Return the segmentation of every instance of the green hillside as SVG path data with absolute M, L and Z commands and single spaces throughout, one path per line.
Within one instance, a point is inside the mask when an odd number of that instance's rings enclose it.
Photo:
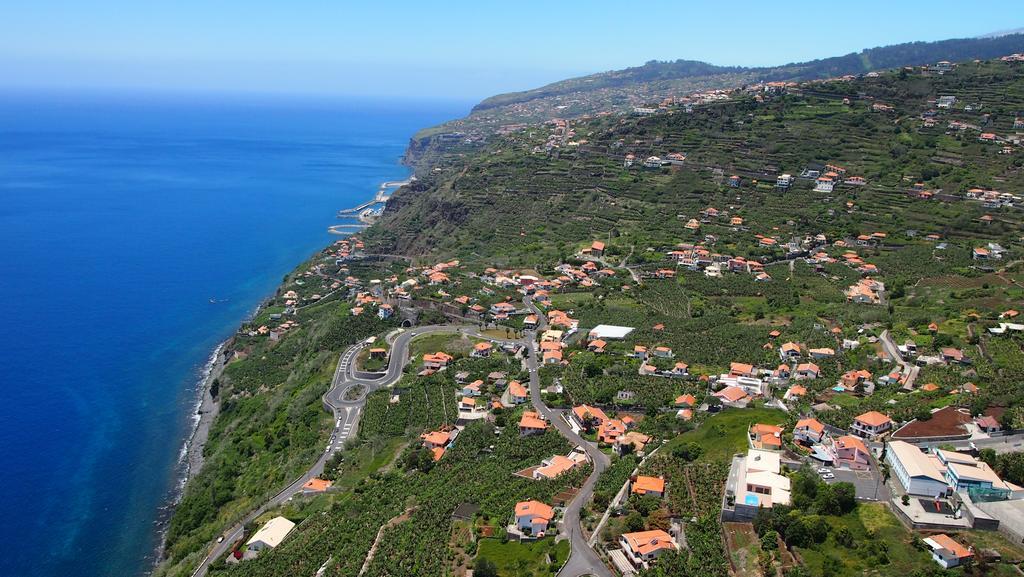
M 787 235 L 823 233 L 832 238 L 879 230 L 902 239 L 908 229 L 966 241 L 982 234 L 1014 241 L 1021 227 L 1017 209 L 993 210 L 962 199 L 968 190 L 975 187 L 1024 194 L 1021 153 L 1001 154 L 1003 145 L 979 142 L 981 130 L 1009 138 L 1017 112 L 1024 110 L 1024 73 L 1019 62 L 966 63 L 946 75 L 899 71 L 859 80 L 808 83 L 775 97 L 735 90 L 728 100 L 697 107 L 689 114 L 679 108 L 649 117 L 613 116 L 571 122 L 575 142 L 546 149 L 551 124 L 493 138 L 485 147 L 441 156 L 414 189 L 399 191 L 379 225 L 366 236 L 387 250 L 423 254 L 495 255 L 517 264 L 533 264 L 575 252 L 575 244 L 594 237 L 611 238 L 625 250 L 660 249 L 691 238 L 682 225 L 709 205 L 745 216 L 749 234 L 715 230 L 721 240 L 745 254 L 755 252 L 753 234 L 774 231 Z M 786 193 L 773 188 L 780 173 L 798 174 L 815 163 L 840 165 L 867 180 L 867 186 L 840 187 L 830 194 L 812 193 L 812 180 L 800 180 Z M 674 152 L 686 154 L 684 164 L 652 170 L 640 167 L 641 160 Z M 947 202 L 917 200 L 909 194 L 917 182 L 930 191 L 940 191 Z M 945 94 L 958 97 L 952 109 L 937 109 L 934 101 Z M 728 188 L 725 177 L 736 174 L 744 178 L 740 190 Z M 991 212 L 996 222 L 985 226 L 976 219 Z M 631 168 L 623 167 L 627 153 L 640 159 Z M 976 128 L 952 130 L 949 122 L 963 122 Z M 888 112 L 873 111 L 875 103 L 893 107 Z M 934 114 L 933 122 L 922 119 L 924 113 Z

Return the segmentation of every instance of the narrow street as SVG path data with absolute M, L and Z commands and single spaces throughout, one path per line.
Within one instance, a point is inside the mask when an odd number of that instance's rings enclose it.
M 559 431 L 571 444 L 584 447 L 593 464 L 593 471 L 572 501 L 566 507 L 562 522 L 564 530 L 571 543 L 570 557 L 558 575 L 562 577 L 580 577 L 586 575 L 592 575 L 600 577 L 612 577 L 612 573 L 603 562 L 598 554 L 588 543 L 581 526 L 581 512 L 584 505 L 590 500 L 600 475 L 610 464 L 610 458 L 595 445 L 587 441 L 577 434 L 563 418 L 561 412 L 552 410 L 544 404 L 541 392 L 536 335 L 536 331 L 527 331 L 528 349 L 527 363 L 530 374 L 530 391 L 531 401 L 535 409 Z M 538 331 L 543 330 L 547 323 L 545 315 L 534 305 L 530 299 L 526 298 L 523 303 L 538 317 Z

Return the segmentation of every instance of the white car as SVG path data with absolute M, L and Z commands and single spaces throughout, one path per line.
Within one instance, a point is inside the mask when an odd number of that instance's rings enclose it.
M 821 479 L 827 480 L 834 479 L 835 475 L 832 473 L 825 473 L 821 474 Z
M 831 469 L 824 467 L 817 469 L 817 474 L 825 474 L 832 473 Z

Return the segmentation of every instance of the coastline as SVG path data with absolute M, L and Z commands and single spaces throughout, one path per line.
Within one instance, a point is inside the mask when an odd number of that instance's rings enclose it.
M 213 424 L 220 411 L 220 399 L 212 396 L 212 383 L 222 375 L 228 362 L 225 352 L 233 339 L 233 334 L 217 345 L 200 371 L 200 377 L 196 382 L 196 393 L 191 415 L 194 424 L 179 453 L 178 461 L 175 467 L 175 482 L 171 494 L 160 509 L 157 521 L 158 529 L 158 546 L 152 553 L 152 560 L 147 574 L 151 574 L 163 562 L 168 526 L 189 482 L 201 471 L 204 465 L 203 453 Z M 389 189 L 397 190 L 416 179 L 411 173 L 408 178 L 397 181 L 386 181 L 379 185 L 378 191 L 369 203 L 386 205 L 391 195 L 382 196 Z M 271 297 L 263 299 L 249 315 L 240 323 L 239 327 L 258 316 Z M 336 231 L 334 226 L 328 228 L 329 234 L 352 235 L 372 224 L 364 222 L 359 229 L 348 231 Z M 363 222 L 363 214 L 356 216 Z

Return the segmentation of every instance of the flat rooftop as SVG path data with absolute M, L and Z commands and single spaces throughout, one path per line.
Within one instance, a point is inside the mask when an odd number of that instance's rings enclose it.
M 602 339 L 623 339 L 635 329 L 632 327 L 619 326 L 602 324 L 591 329 L 590 334 L 591 338 Z

